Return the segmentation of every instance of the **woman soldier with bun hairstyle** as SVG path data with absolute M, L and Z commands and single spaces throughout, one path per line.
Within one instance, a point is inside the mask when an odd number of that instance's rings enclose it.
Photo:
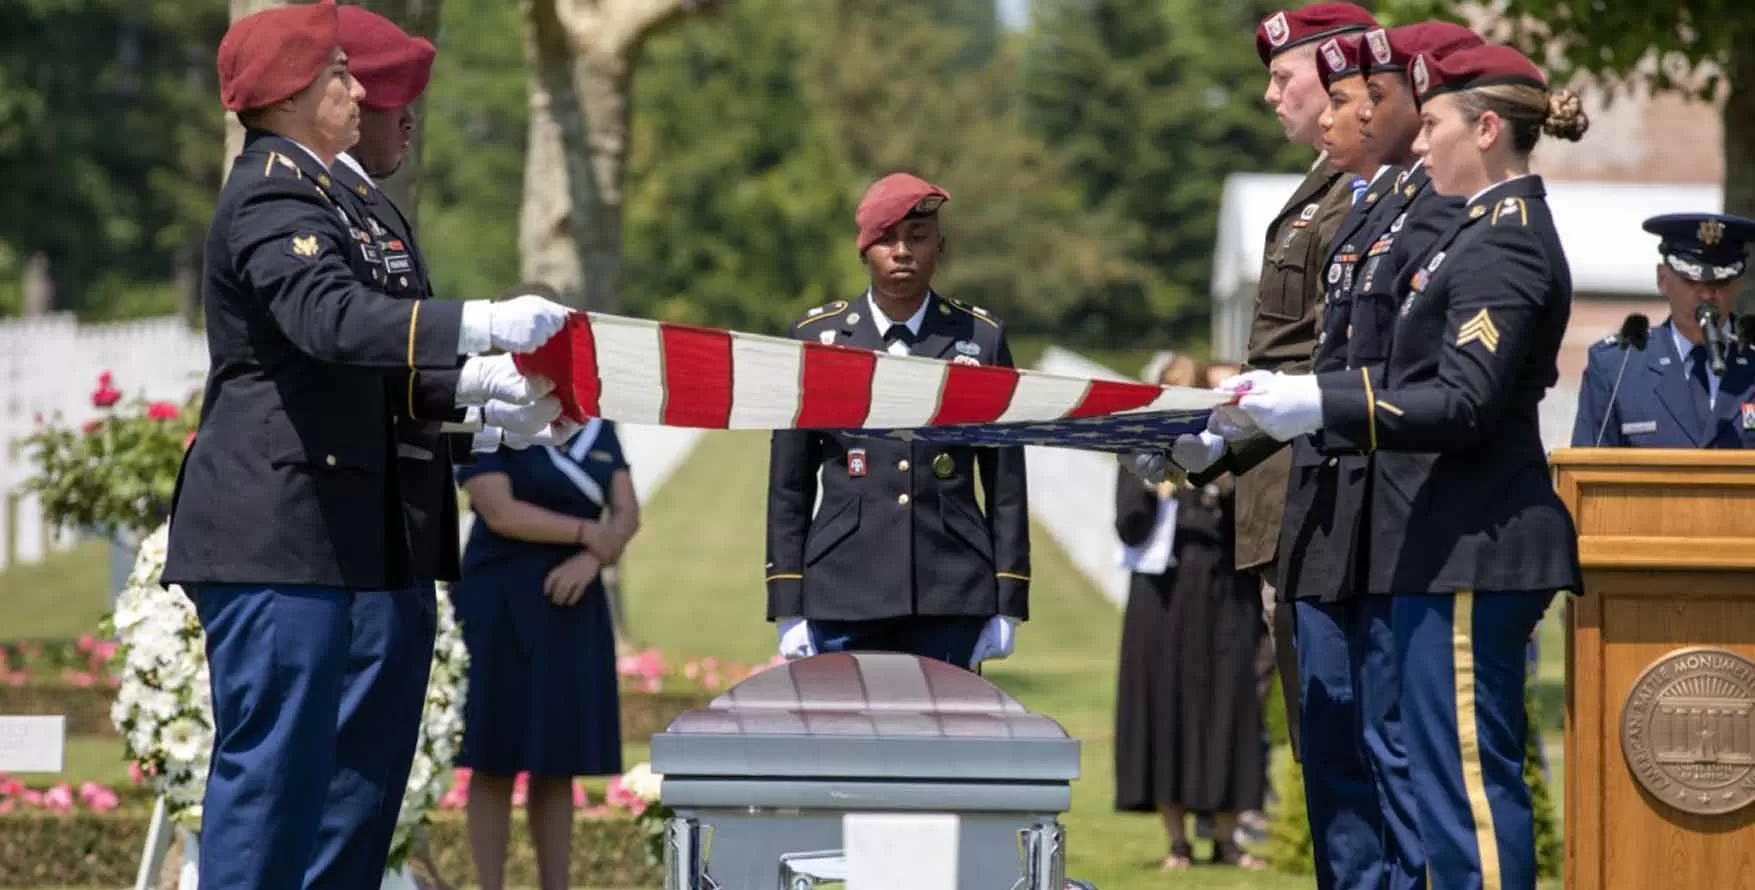
M 1408 66 L 1423 124 L 1414 146 L 1439 194 L 1466 198 L 1465 209 L 1398 285 L 1401 302 L 1386 362 L 1313 375 L 1249 373 L 1220 384 L 1240 396 L 1239 413 L 1277 439 L 1318 432 L 1330 453 L 1374 453 L 1368 588 L 1393 595 L 1392 622 L 1402 690 L 1400 703 L 1411 775 L 1419 793 L 1416 814 L 1433 890 L 1528 890 L 1536 885 L 1531 801 L 1522 777 L 1527 719 L 1524 707 L 1525 643 L 1557 591 L 1580 592 L 1575 525 L 1552 487 L 1538 420 L 1538 404 L 1557 378 L 1556 359 L 1568 320 L 1572 288 L 1568 264 L 1545 200 L 1543 179 L 1529 172 L 1530 155 L 1542 135 L 1577 141 L 1589 125 L 1575 94 L 1553 89 L 1528 58 L 1507 47 L 1485 45 L 1437 57 L 1419 53 Z

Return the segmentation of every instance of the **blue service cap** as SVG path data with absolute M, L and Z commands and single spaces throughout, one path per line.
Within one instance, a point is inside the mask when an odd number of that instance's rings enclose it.
M 1700 213 L 1696 214 L 1669 214 L 1652 217 L 1643 223 L 1644 230 L 1660 237 L 1659 250 L 1665 265 L 1687 280 L 1705 283 L 1714 283 L 1739 278 L 1745 272 L 1748 242 L 1755 239 L 1755 221 L 1733 215 Z

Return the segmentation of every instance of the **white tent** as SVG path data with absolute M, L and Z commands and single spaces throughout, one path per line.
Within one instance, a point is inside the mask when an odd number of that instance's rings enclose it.
M 1620 183 L 1548 179 L 1548 199 L 1572 273 L 1576 300 L 1595 298 L 1652 298 L 1658 239 L 1642 230 L 1642 221 L 1655 214 L 1678 212 L 1719 212 L 1723 207 L 1723 194 L 1720 186 L 1685 183 Z M 1301 180 L 1301 175 L 1233 174 L 1226 182 L 1219 214 L 1211 290 L 1213 301 L 1213 356 L 1222 360 L 1239 361 L 1245 352 L 1268 225 Z M 1543 402 L 1543 432 L 1549 447 L 1564 447 L 1570 435 L 1578 381 L 1563 379 Z

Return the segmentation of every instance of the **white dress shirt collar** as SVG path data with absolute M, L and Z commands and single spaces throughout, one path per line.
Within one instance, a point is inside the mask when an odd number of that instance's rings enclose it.
M 894 322 L 883 312 L 869 288 L 866 295 L 869 309 L 875 326 L 881 336 L 888 332 Z M 918 336 L 926 316 L 929 305 L 937 296 L 931 290 L 910 318 L 903 322 L 912 335 Z
M 363 179 L 365 183 L 374 188 L 378 187 L 373 179 L 356 160 L 348 152 L 344 152 L 338 155 L 338 160 L 344 163 L 352 170 Z

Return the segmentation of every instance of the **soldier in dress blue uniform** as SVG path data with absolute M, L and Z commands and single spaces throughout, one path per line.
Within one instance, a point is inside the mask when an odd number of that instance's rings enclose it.
M 1732 317 L 1735 295 L 1747 265 L 1747 243 L 1755 237 L 1755 221 L 1723 214 L 1669 214 L 1646 219 L 1643 229 L 1660 237 L 1657 285 L 1670 306 L 1670 317 L 1636 344 L 1630 337 L 1612 336 L 1591 347 L 1580 393 L 1572 444 L 1576 447 L 1739 448 L 1755 447 L 1755 368 L 1750 349 L 1733 337 Z M 1715 374 L 1710 359 L 1710 347 L 1697 312 L 1704 304 L 1723 322 L 1716 334 L 1723 345 L 1724 372 Z
M 338 9 L 327 2 L 271 9 L 234 22 L 217 52 L 223 102 L 246 126 L 246 147 L 234 163 L 219 199 L 204 251 L 203 305 L 211 362 L 197 435 L 178 474 L 162 583 L 184 586 L 204 628 L 213 689 L 215 744 L 205 798 L 200 867 L 204 887 L 298 890 L 311 866 L 338 757 L 344 698 L 373 681 L 348 675 L 355 596 L 393 596 L 417 581 L 395 458 L 394 416 L 446 417 L 475 395 L 525 403 L 507 417 L 534 433 L 558 415 L 558 401 L 534 396 L 547 383 L 482 372 L 506 362 L 458 366 L 459 357 L 490 349 L 533 350 L 562 328 L 568 309 L 533 296 L 499 303 L 401 300 L 371 285 L 363 223 L 329 170 L 358 136 L 359 87 L 337 42 Z M 377 885 L 382 875 L 356 875 L 363 856 L 350 856 L 345 886 Z
M 767 519 L 767 617 L 779 625 L 781 654 L 791 657 L 845 650 L 885 650 L 911 653 L 967 667 L 1010 654 L 1015 625 L 1027 619 L 1030 569 L 1026 474 L 1023 447 L 948 447 L 787 429 L 772 438 Z M 870 273 L 870 290 L 859 299 L 814 308 L 791 326 L 792 338 L 968 364 L 1012 365 L 1002 323 L 990 312 L 935 293 L 930 282 L 944 243 L 936 216 L 948 193 L 907 173 L 882 178 L 867 191 L 856 212 L 859 252 Z
M 456 582 L 459 575 L 458 510 L 452 460 L 468 461 L 474 436 L 461 431 L 482 408 L 471 404 L 427 417 L 417 397 L 424 373 L 414 370 L 385 381 L 389 401 L 404 406 L 394 417 L 397 486 L 400 491 L 414 583 L 407 588 L 353 597 L 351 643 L 339 721 L 337 759 L 315 852 L 305 874 L 307 888 L 376 887 L 381 880 L 417 744 L 436 629 L 436 581 Z M 426 40 L 409 36 L 389 20 L 351 4 L 339 8 L 339 45 L 348 57 L 350 72 L 364 89 L 359 141 L 329 169 L 337 190 L 368 237 L 357 248 L 369 267 L 368 283 L 395 297 L 420 301 L 433 295 L 429 272 L 406 217 L 378 186 L 378 179 L 391 176 L 405 159 L 414 122 L 411 107 L 428 84 L 435 50 Z M 464 362 L 454 385 L 460 392 L 483 389 L 482 370 L 517 381 L 509 356 Z M 452 375 L 427 373 L 424 378 L 439 382 Z
M 1293 468 L 1278 553 L 1283 594 L 1296 602 L 1298 655 L 1303 684 L 1304 747 L 1325 767 L 1306 776 L 1306 796 L 1323 881 L 1336 886 L 1382 886 L 1403 890 L 1423 886 L 1425 862 L 1414 816 L 1417 792 L 1412 781 L 1400 721 L 1400 681 L 1395 662 L 1391 597 L 1366 593 L 1365 571 L 1370 545 L 1369 489 L 1373 455 L 1324 452 L 1320 433 L 1293 441 Z M 1438 54 L 1484 42 L 1469 29 L 1443 23 L 1422 23 L 1393 29 L 1373 28 L 1358 39 L 1334 38 L 1319 45 L 1318 68 L 1337 106 L 1328 117 L 1356 120 L 1359 141 L 1346 126 L 1331 126 L 1331 156 L 1345 169 L 1372 179 L 1338 230 L 1324 276 L 1327 288 L 1314 369 L 1317 374 L 1365 366 L 1386 357 L 1395 315 L 1373 310 L 1372 301 L 1397 278 L 1404 242 L 1427 243 L 1462 205 L 1458 199 L 1427 200 L 1426 177 L 1411 149 L 1421 123 L 1405 73 L 1409 58 L 1420 50 Z
M 1321 431 L 1325 448 L 1374 453 L 1367 591 L 1391 594 L 1394 643 L 1401 679 L 1400 707 L 1411 773 L 1418 790 L 1415 813 L 1433 890 L 1534 887 L 1536 866 L 1529 793 L 1522 776 L 1527 727 L 1524 645 L 1556 592 L 1581 590 L 1575 526 L 1552 486 L 1539 428 L 1538 403 L 1557 377 L 1556 361 L 1570 312 L 1571 284 L 1567 261 L 1545 201 L 1543 180 L 1527 172 L 1529 155 L 1542 134 L 1577 140 L 1588 126 L 1575 94 L 1550 90 L 1538 67 L 1506 46 L 1479 46 L 1438 57 L 1416 54 L 1409 71 L 1425 124 L 1415 144 L 1439 193 L 1467 197 L 1465 213 L 1439 237 L 1408 284 L 1385 364 L 1310 375 L 1248 373 L 1221 386 L 1240 395 L 1237 413 L 1278 439 Z
M 1394 722 L 1397 692 L 1388 597 L 1362 596 L 1360 522 L 1364 513 L 1370 456 L 1323 454 L 1314 436 L 1301 436 L 1292 442 L 1292 464 L 1278 549 L 1279 592 L 1295 609 L 1303 758 L 1323 768 L 1306 772 L 1305 791 L 1319 884 L 1326 887 L 1383 887 L 1412 890 L 1424 881 L 1424 864 L 1412 815 L 1411 784 Z M 1381 220 L 1381 210 L 1398 185 L 1395 168 L 1381 161 L 1378 147 L 1363 142 L 1361 109 L 1367 99 L 1362 34 L 1325 39 L 1317 48 L 1318 73 L 1332 101 L 1323 117 L 1325 149 L 1335 167 L 1360 177 L 1362 186 L 1336 233 L 1322 273 L 1326 285 L 1319 338 L 1313 362 L 1315 374 L 1346 368 L 1355 271 Z

